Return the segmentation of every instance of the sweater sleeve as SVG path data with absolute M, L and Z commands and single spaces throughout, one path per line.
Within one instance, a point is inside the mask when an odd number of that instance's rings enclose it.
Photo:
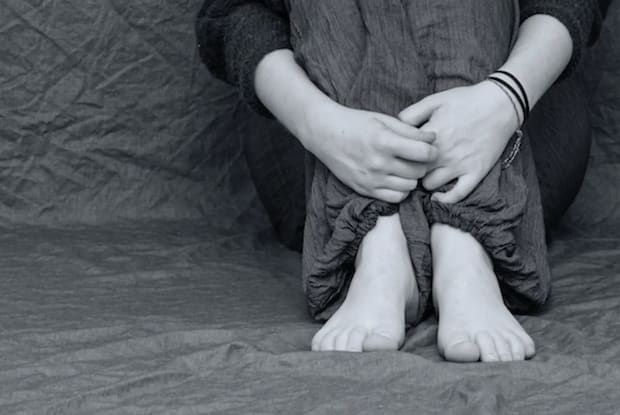
M 532 16 L 538 14 L 544 14 L 549 15 L 557 19 L 566 26 L 569 32 L 573 41 L 573 54 L 566 68 L 560 78 L 564 78 L 574 72 L 581 60 L 585 48 L 593 43 L 598 37 L 601 28 L 602 20 L 602 15 L 606 8 L 607 0 L 521 0 L 521 22 Z
M 214 76 L 236 87 L 240 92 L 242 100 L 258 113 L 271 118 L 271 113 L 262 104 L 256 95 L 253 81 L 255 69 L 262 58 L 270 52 L 278 49 L 291 48 L 289 38 L 289 23 L 283 0 L 206 0 L 198 14 L 196 22 L 197 43 L 200 56 L 205 65 Z

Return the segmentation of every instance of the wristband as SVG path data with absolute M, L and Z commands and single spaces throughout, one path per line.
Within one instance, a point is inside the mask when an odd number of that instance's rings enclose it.
M 529 114 L 526 110 L 526 105 L 523 98 L 519 94 L 514 87 L 504 80 L 494 75 L 490 75 L 487 79 L 491 80 L 500 85 L 510 92 L 518 102 L 522 110 L 523 116 L 523 124 L 527 119 Z
M 506 96 L 510 102 L 514 110 L 517 117 L 517 121 L 519 125 L 519 128 L 525 121 L 525 116 L 523 122 L 521 120 L 520 113 L 515 103 L 513 98 L 507 90 L 501 83 L 490 77 L 489 76 L 489 81 L 496 85 Z
M 529 114 L 531 109 L 527 93 L 526 93 L 525 89 L 522 84 L 518 79 L 518 78 L 511 73 L 507 71 L 503 70 L 498 70 L 494 72 L 497 73 L 502 74 L 508 77 L 516 84 L 522 95 L 525 105 L 525 109 L 527 114 Z

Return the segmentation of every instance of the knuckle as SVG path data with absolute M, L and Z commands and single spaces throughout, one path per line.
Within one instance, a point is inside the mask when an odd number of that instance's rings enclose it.
M 422 150 L 422 156 L 424 160 L 431 160 L 432 158 L 433 153 L 433 149 L 431 146 L 427 145 L 425 145 Z
M 388 143 L 388 137 L 385 135 L 387 134 L 379 133 L 374 137 L 374 145 L 376 149 L 381 150 L 385 149 L 387 147 Z
M 369 158 L 368 163 L 369 168 L 373 171 L 375 171 L 382 170 L 384 166 L 384 162 L 383 158 L 377 155 L 374 155 Z

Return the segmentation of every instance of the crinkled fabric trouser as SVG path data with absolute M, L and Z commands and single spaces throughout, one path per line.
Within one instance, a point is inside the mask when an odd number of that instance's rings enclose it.
M 592 135 L 582 74 L 578 71 L 552 86 L 536 105 L 524 127 L 528 133 L 539 183 L 545 226 L 547 230 L 552 229 L 560 220 L 574 200 L 583 182 L 588 164 Z M 258 195 L 273 226 L 275 236 L 286 246 L 301 253 L 305 213 L 304 164 L 305 150 L 295 138 L 282 128 L 271 128 L 243 136 L 243 153 Z
M 514 0 L 388 0 L 381 2 L 369 0 L 290 0 L 291 40 L 296 57 L 314 83 L 333 99 L 346 106 L 395 115 L 408 105 L 434 92 L 479 82 L 506 60 L 516 33 L 518 9 Z M 354 270 L 354 260 L 363 237 L 374 227 L 379 216 L 399 213 L 409 249 L 421 298 L 418 316 L 423 316 L 428 309 L 431 290 L 430 226 L 434 223 L 447 224 L 472 234 L 485 249 L 492 260 L 507 305 L 514 311 L 526 311 L 546 301 L 550 287 L 541 204 L 534 164 L 527 136 L 520 143 L 512 139 L 500 160 L 471 194 L 461 202 L 451 205 L 431 201 L 429 192 L 416 189 L 400 206 L 361 196 L 339 181 L 319 160 L 308 154 L 306 163 L 307 203 L 302 266 L 303 284 L 311 314 L 318 319 L 328 319 L 344 298 Z

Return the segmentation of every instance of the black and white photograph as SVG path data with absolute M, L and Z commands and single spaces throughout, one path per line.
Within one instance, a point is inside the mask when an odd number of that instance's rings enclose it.
M 607 0 L 0 0 L 0 415 L 117 415 L 426 414 L 449 415 L 620 415 L 620 3 Z

